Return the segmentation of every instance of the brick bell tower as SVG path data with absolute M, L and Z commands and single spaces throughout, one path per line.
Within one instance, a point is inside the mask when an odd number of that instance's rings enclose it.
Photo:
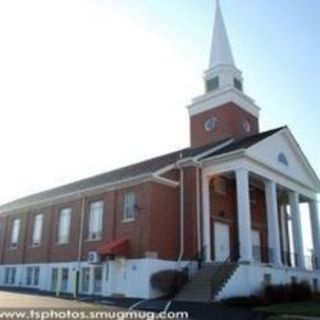
M 238 138 L 258 133 L 259 129 L 259 108 L 251 98 L 244 94 L 243 89 L 243 79 L 241 71 L 236 68 L 226 29 L 221 11 L 219 0 L 217 0 L 209 67 L 204 73 L 205 93 L 197 98 L 193 99 L 192 104 L 188 106 L 190 118 L 191 147 L 197 147 L 202 145 L 232 137 Z

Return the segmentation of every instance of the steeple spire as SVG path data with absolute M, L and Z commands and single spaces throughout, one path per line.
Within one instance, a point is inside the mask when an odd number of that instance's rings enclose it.
M 242 92 L 243 82 L 241 71 L 236 68 L 224 21 L 219 0 L 217 0 L 216 5 L 215 19 L 213 33 L 210 56 L 209 68 L 205 72 L 204 76 L 206 89 L 206 93 L 217 91 L 223 91 L 230 88 L 234 88 Z
M 258 133 L 259 131 L 259 108 L 251 98 L 244 93 L 243 88 L 243 79 L 241 71 L 236 68 L 223 17 L 219 0 L 216 0 L 216 8 L 210 56 L 209 66 L 203 75 L 205 87 L 205 92 L 200 96 L 193 99 L 192 104 L 188 106 L 190 115 L 191 147 L 197 147 L 215 141 L 226 139 L 231 137 L 238 138 Z
M 216 4 L 215 21 L 214 25 L 212 41 L 211 52 L 210 56 L 209 69 L 221 65 L 230 65 L 234 66 L 235 65 L 231 48 L 226 29 L 224 21 L 221 10 L 220 2 L 221 1 L 217 0 Z

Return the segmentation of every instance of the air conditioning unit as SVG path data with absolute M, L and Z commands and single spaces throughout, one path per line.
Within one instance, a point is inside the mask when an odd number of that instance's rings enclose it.
M 100 263 L 100 258 L 99 254 L 95 251 L 90 251 L 88 254 L 88 263 L 91 264 L 96 264 Z

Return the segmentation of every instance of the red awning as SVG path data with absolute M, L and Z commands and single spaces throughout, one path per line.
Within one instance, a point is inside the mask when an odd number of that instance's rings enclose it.
M 129 251 L 129 239 L 119 239 L 107 243 L 98 248 L 98 253 L 103 256 L 127 256 Z

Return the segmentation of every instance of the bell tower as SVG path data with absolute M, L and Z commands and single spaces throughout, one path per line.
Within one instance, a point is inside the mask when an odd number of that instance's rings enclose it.
M 244 93 L 242 72 L 236 68 L 219 1 L 217 0 L 209 66 L 204 73 L 205 94 L 193 99 L 192 104 L 188 106 L 190 118 L 191 147 L 197 147 L 209 143 L 229 138 L 237 138 L 258 133 L 259 129 L 258 119 L 260 109 L 256 106 L 254 101 Z

